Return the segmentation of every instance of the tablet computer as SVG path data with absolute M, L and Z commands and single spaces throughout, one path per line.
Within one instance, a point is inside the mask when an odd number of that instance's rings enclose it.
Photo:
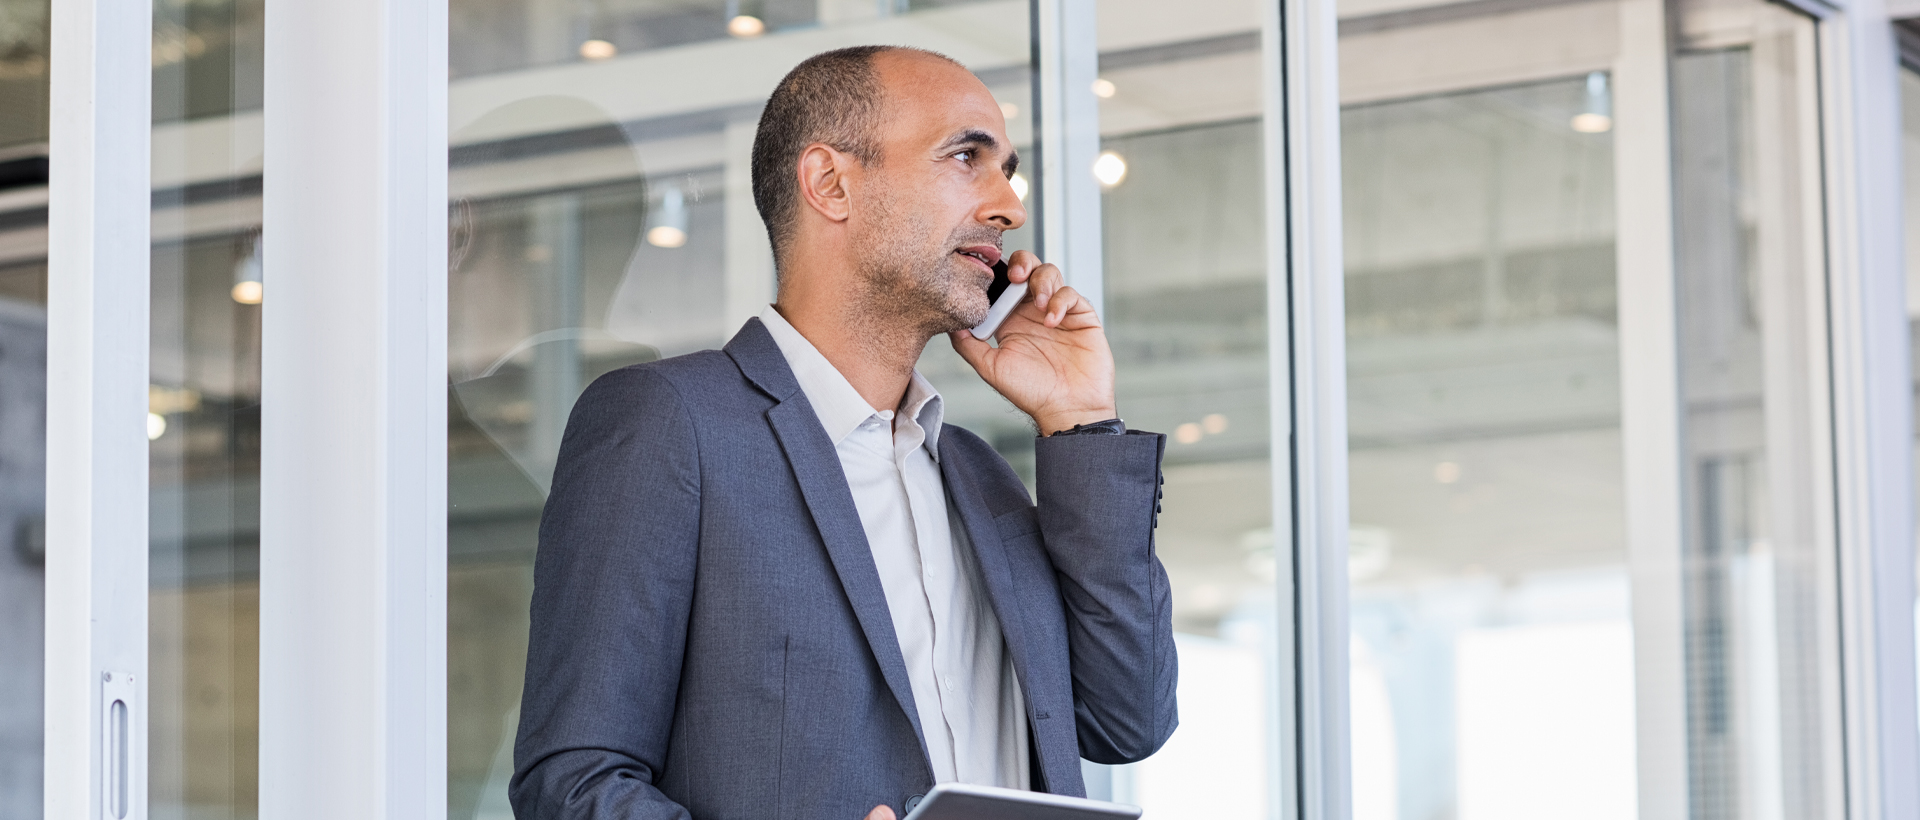
M 1135 820 L 1143 811 L 1135 806 L 1021 790 L 951 783 L 943 783 L 935 786 L 904 820 Z

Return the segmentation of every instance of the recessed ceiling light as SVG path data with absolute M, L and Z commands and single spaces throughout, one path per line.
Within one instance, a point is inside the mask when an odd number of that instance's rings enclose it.
M 591 39 L 583 42 L 579 47 L 579 53 L 582 58 L 591 61 L 598 61 L 612 58 L 618 55 L 618 47 L 609 41 L 597 39 Z
M 1122 157 L 1113 151 L 1106 151 L 1099 155 L 1092 168 L 1093 173 L 1103 186 L 1110 188 L 1117 186 L 1125 179 L 1128 171 L 1128 166 Z
M 753 38 L 762 35 L 766 29 L 766 23 L 759 18 L 749 15 L 741 14 L 730 19 L 727 25 L 728 34 L 737 38 Z

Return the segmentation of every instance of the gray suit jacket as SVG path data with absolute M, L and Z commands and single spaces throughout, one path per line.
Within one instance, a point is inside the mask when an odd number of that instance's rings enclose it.
M 721 351 L 708 351 L 617 370 L 596 381 L 578 401 L 568 425 L 540 531 L 527 672 L 510 794 L 518 818 L 858 820 L 879 803 L 896 809 L 934 785 L 907 677 L 877 570 L 835 450 L 769 333 L 755 318 Z M 948 424 L 939 438 L 941 472 L 967 533 L 1027 704 L 1035 789 L 1082 796 L 1080 757 L 1107 764 L 1140 760 L 1160 748 L 1175 726 L 1175 657 L 1167 576 L 1153 552 L 1163 435 L 1042 437 L 1036 444 L 1039 507 L 1004 460 L 977 436 Z

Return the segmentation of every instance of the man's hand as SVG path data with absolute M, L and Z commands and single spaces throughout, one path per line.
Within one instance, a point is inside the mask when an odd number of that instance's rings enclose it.
M 878 805 L 863 820 L 896 820 L 896 816 L 889 806 L 883 805 Z
M 1058 267 L 1043 263 L 1029 251 L 1016 251 L 1008 260 L 1008 277 L 1013 283 L 1030 282 L 1027 296 L 996 332 L 997 348 L 963 330 L 950 334 L 954 349 L 997 391 L 1034 419 L 1042 436 L 1083 424 L 1117 417 L 1114 394 L 1114 363 L 1101 323 L 1092 306 L 1066 283 Z

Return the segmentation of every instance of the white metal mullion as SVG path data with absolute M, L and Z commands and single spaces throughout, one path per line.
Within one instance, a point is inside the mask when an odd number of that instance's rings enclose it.
M 1091 170 L 1100 150 L 1098 100 L 1091 91 L 1098 74 L 1098 49 L 1095 0 L 1036 0 L 1034 10 L 1036 54 L 1037 127 L 1040 152 L 1041 249 L 1046 261 L 1059 265 L 1068 282 L 1099 310 L 1103 308 L 1101 189 Z
M 1266 15 L 1263 61 L 1266 77 L 1265 151 L 1268 216 L 1270 362 L 1274 421 L 1274 530 L 1291 535 L 1292 563 L 1283 567 L 1280 595 L 1283 619 L 1281 690 L 1293 747 L 1282 759 L 1279 817 L 1306 820 L 1345 820 L 1351 813 L 1348 686 L 1347 563 L 1348 500 L 1343 257 L 1342 252 L 1337 6 L 1332 0 L 1272 1 Z
M 1620 7 L 1620 52 L 1612 74 L 1615 99 L 1615 160 L 1623 460 L 1635 663 L 1637 801 L 1641 820 L 1682 820 L 1689 816 L 1683 589 L 1684 487 L 1678 308 L 1674 258 L 1667 4 L 1661 0 L 1622 0 Z
M 1914 559 L 1911 378 L 1902 248 L 1901 133 L 1897 51 L 1883 0 L 1854 0 L 1821 23 L 1820 50 L 1825 156 L 1835 492 L 1838 541 L 1842 703 L 1845 735 L 1847 816 L 1856 820 L 1920 817 L 1920 744 L 1915 727 Z
M 432 818 L 445 816 L 446 66 L 446 0 L 342 0 L 269 4 L 266 17 L 264 218 L 266 287 L 263 305 L 260 677 L 260 814 L 272 818 Z
M 45 743 L 44 810 L 46 818 L 106 818 L 108 793 L 124 804 L 113 816 L 145 818 L 148 556 L 146 398 L 148 378 L 151 78 L 151 4 L 146 0 L 61 0 L 52 9 L 47 387 Z M 109 738 L 103 730 L 109 694 L 127 702 L 126 735 Z M 113 783 L 105 763 L 108 756 L 124 762 L 112 768 L 125 782 Z M 109 745 L 126 743 L 125 757 Z

